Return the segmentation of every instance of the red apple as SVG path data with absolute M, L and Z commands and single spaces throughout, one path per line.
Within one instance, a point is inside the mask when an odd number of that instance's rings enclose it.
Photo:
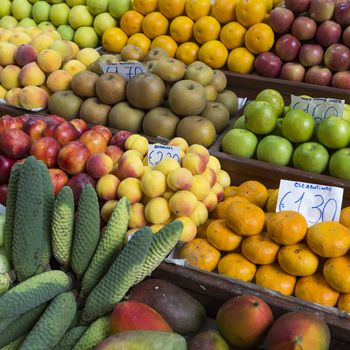
M 323 61 L 324 52 L 322 46 L 317 44 L 304 44 L 300 49 L 298 59 L 299 57 L 299 62 L 305 67 L 315 66 L 316 65 L 320 65 Z
M 290 9 L 282 7 L 276 7 L 270 12 L 269 19 L 269 23 L 271 27 L 275 33 L 283 34 L 288 32 L 294 20 L 294 14 Z
M 19 159 L 28 155 L 30 148 L 31 144 L 31 140 L 29 136 L 23 131 L 19 129 L 5 129 L 0 136 L 0 149 L 2 153 L 9 158 L 14 159 Z
M 327 20 L 330 20 L 333 16 L 335 8 L 335 4 L 334 0 L 311 0 L 309 8 L 309 14 L 311 18 L 318 22 L 323 22 Z
M 344 71 L 350 68 L 350 50 L 345 45 L 341 44 L 337 43 L 339 44 L 333 44 L 327 48 L 327 49 L 324 55 L 324 62 L 327 67 L 333 71 Z
M 24 124 L 23 127 L 23 131 L 27 133 L 30 137 L 32 142 L 33 142 L 42 137 L 44 131 L 46 127 L 46 124 L 43 118 L 34 118 L 36 117 L 28 119 Z
M 348 2 L 342 2 L 344 3 L 337 4 L 335 8 L 334 15 L 334 20 L 338 23 L 343 26 L 347 26 L 350 25 L 350 3 Z
M 59 125 L 59 123 L 53 119 L 47 118 L 46 120 L 45 118 L 46 127 L 43 133 L 43 137 L 53 137 L 55 128 Z
M 284 3 L 286 7 L 296 13 L 301 13 L 307 11 L 308 8 L 311 0 L 285 0 Z
M 79 118 L 76 118 L 69 121 L 74 127 L 75 127 L 79 134 L 79 137 L 84 132 L 89 129 L 88 125 L 87 124 L 84 120 Z
M 113 160 L 109 156 L 104 153 L 95 153 L 91 155 L 87 161 L 86 166 L 86 170 L 88 174 L 94 178 L 99 178 L 110 173 L 113 167 Z
M 350 72 L 348 71 L 341 71 L 343 72 L 338 72 L 334 74 L 332 80 L 331 84 L 333 87 L 345 89 L 350 89 Z
M 282 62 L 278 56 L 271 52 L 266 52 L 259 55 L 258 55 L 255 61 L 255 68 L 258 74 L 267 77 L 272 77 L 270 78 L 276 77 L 279 73 L 281 68 Z
M 51 168 L 49 169 L 48 169 L 53 187 L 55 196 L 57 196 L 57 195 L 62 188 L 63 187 L 67 184 L 69 179 L 68 176 L 63 170 L 55 168 Z
M 349 26 L 345 28 L 342 34 L 342 38 L 343 44 L 349 48 L 350 48 L 350 26 Z
M 82 191 L 86 184 L 91 184 L 95 189 L 96 185 L 96 181 L 90 176 L 86 173 L 79 173 L 70 178 L 67 184 L 67 185 L 71 187 L 73 192 L 74 198 L 76 203 L 79 201 L 80 195 Z
M 315 36 L 317 28 L 317 25 L 315 21 L 311 18 L 304 16 L 298 16 L 294 21 L 291 28 L 291 33 L 299 40 L 310 40 Z
M 339 42 L 341 36 L 342 30 L 341 26 L 336 22 L 331 20 L 327 20 L 319 25 L 319 26 L 316 33 L 316 41 L 324 47 L 327 47 L 331 45 Z
M 9 129 L 20 129 L 22 128 L 22 124 L 20 128 L 19 125 L 19 120 L 9 115 L 3 115 L 0 119 L 0 135 L 4 130 Z
M 54 131 L 53 136 L 60 144 L 62 146 L 72 141 L 76 140 L 79 136 L 79 134 L 75 127 L 70 123 L 66 121 L 62 123 L 61 123 L 56 127 Z
M 57 159 L 58 166 L 67 173 L 71 175 L 77 174 L 83 172 L 85 168 L 86 162 L 90 155 L 90 152 L 87 146 L 80 141 L 71 141 L 60 149 Z
M 8 192 L 8 185 L 6 184 L 4 184 L 0 186 L 0 204 L 4 205 L 5 207 L 6 205 L 7 198 Z
M 55 114 L 48 114 L 46 117 L 55 121 L 58 123 L 62 123 L 67 120 L 64 119 L 64 118 Z
M 97 131 L 91 129 L 86 131 L 80 136 L 79 140 L 88 147 L 89 150 L 91 154 L 96 153 L 104 153 L 107 147 L 107 142 L 103 134 Z
M 122 130 L 115 133 L 110 141 L 110 145 L 115 145 L 119 147 L 124 151 L 125 151 L 125 149 L 124 145 L 126 140 L 129 136 L 133 134 L 132 132 L 124 130 Z
M 290 34 L 284 34 L 276 41 L 275 48 L 275 52 L 279 58 L 280 58 L 284 61 L 288 61 L 287 62 L 295 60 L 298 54 L 301 44 L 299 40 L 297 38 Z
M 5 156 L 0 154 L 0 185 L 5 184 L 9 183 L 8 182 L 12 167 L 15 162 L 16 161 Z
M 283 79 L 294 81 L 299 81 L 299 82 L 303 81 L 305 74 L 305 69 L 300 63 L 292 62 L 288 62 L 283 65 L 280 72 L 280 78 Z
M 112 133 L 110 129 L 108 127 L 101 125 L 95 125 L 90 129 L 99 132 L 104 136 L 107 142 L 107 144 L 109 143 L 112 137 Z
M 330 85 L 332 78 L 332 73 L 327 67 L 319 66 L 311 66 L 307 71 L 305 75 L 305 82 L 308 83 L 326 86 Z
M 59 143 L 55 138 L 51 137 L 42 137 L 34 142 L 31 147 L 30 152 L 31 155 L 35 156 L 38 160 L 42 160 L 46 165 L 49 168 L 53 167 L 56 165 L 57 157 L 61 147 Z
M 111 145 L 109 146 L 108 146 L 105 152 L 105 154 L 112 158 L 113 164 L 116 164 L 119 160 L 123 154 L 124 153 L 122 149 L 119 147 L 115 145 Z

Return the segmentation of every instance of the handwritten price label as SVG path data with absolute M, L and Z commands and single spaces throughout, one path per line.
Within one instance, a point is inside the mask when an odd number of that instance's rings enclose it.
M 153 166 L 157 164 L 163 159 L 169 157 L 167 158 L 172 158 L 180 162 L 180 148 L 175 146 L 164 145 L 156 144 L 150 144 L 148 147 L 148 164 L 149 166 Z
M 134 76 L 138 74 L 146 72 L 146 70 L 144 66 L 141 62 L 135 61 L 131 62 L 127 62 L 109 63 L 101 63 L 100 65 L 104 73 L 117 73 L 124 77 L 127 80 L 131 79 Z
M 307 220 L 308 226 L 325 221 L 338 221 L 340 216 L 340 212 L 342 204 L 343 192 L 343 188 L 321 185 L 296 181 L 282 180 L 280 182 L 276 211 L 290 210 L 297 211 L 303 215 Z
M 298 96 L 291 95 L 291 102 L 290 107 L 293 109 L 297 109 L 302 110 L 308 113 L 314 117 L 316 123 L 320 123 L 321 121 L 325 119 L 329 116 L 336 116 L 340 117 L 343 115 L 344 107 L 345 100 L 341 100 L 328 98 L 309 98 Z

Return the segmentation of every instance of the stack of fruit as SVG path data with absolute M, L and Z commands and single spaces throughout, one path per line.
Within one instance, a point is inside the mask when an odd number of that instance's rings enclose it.
M 0 99 L 4 99 L 7 104 L 12 106 L 21 107 L 29 110 L 46 108 L 49 95 L 56 91 L 60 91 L 69 88 L 73 76 L 78 72 L 84 70 L 100 56 L 99 52 L 93 48 L 80 49 L 75 43 L 66 40 L 62 40 L 59 33 L 51 28 L 46 28 L 42 29 L 35 27 L 24 28 L 18 27 L 14 29 L 0 29 Z
M 118 19 L 122 16 L 123 13 L 131 8 L 132 0 L 120 0 L 116 1 L 108 0 L 68 0 L 64 1 L 46 0 L 37 1 L 33 0 L 0 0 L 0 28 L 12 28 L 16 26 L 25 27 L 33 27 L 37 25 L 42 25 L 49 26 L 57 30 L 63 39 L 73 41 L 81 48 L 89 47 L 93 48 L 97 47 L 101 37 L 107 28 L 115 27 Z
M 249 180 L 236 187 L 227 188 L 225 200 L 219 204 L 212 214 L 213 219 L 209 220 L 199 231 L 199 235 L 192 241 L 183 245 L 179 252 L 179 256 L 186 259 L 189 264 L 208 271 L 214 271 L 232 278 L 255 283 L 263 287 L 277 291 L 285 295 L 293 295 L 307 301 L 328 306 L 334 306 L 350 312 L 350 258 L 348 254 L 350 246 L 349 219 L 350 207 L 342 208 L 340 222 L 321 222 L 308 227 L 306 219 L 299 213 L 294 211 L 275 212 L 278 190 L 267 190 L 263 184 Z
M 275 43 L 274 52 L 262 54 L 256 58 L 255 67 L 258 73 L 264 76 L 273 77 L 279 76 L 284 79 L 328 86 L 329 85 L 340 88 L 350 89 L 350 74 L 348 70 L 350 66 L 350 4 L 345 1 L 321 0 L 305 0 L 299 1 L 285 0 L 285 7 L 277 7 L 270 13 L 269 22 L 271 27 L 279 36 Z
M 350 138 L 349 106 L 345 105 L 343 117 L 330 116 L 317 123 L 313 116 L 301 110 L 292 110 L 284 105 L 284 100 L 277 90 L 265 89 L 257 95 L 255 101 L 250 102 L 245 108 L 242 116 L 235 121 L 233 128 L 226 133 L 222 139 L 221 146 L 224 152 L 237 156 L 249 158 L 255 157 L 259 160 L 278 165 L 291 166 L 306 171 L 317 173 L 324 173 L 328 171 L 330 175 L 349 180 L 350 163 L 348 159 Z

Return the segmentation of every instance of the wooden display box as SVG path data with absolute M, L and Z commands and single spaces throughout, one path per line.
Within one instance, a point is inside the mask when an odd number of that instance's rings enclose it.
M 21 108 L 4 104 L 0 104 L 0 117 L 4 115 L 16 116 L 25 115 L 23 114 L 40 115 L 46 115 L 48 114 L 48 110 L 46 109 L 40 110 L 42 111 L 36 112 L 31 111 Z

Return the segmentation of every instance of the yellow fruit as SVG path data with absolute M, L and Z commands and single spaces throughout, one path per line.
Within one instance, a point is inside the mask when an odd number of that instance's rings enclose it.
M 169 25 L 168 19 L 162 14 L 159 12 L 154 12 L 147 14 L 144 18 L 142 24 L 142 28 L 143 32 L 148 38 L 153 39 L 161 35 L 163 35 L 167 33 Z
M 269 51 L 272 47 L 274 43 L 274 33 L 270 26 L 264 23 L 257 23 L 250 27 L 247 31 L 245 35 L 245 45 L 249 51 L 254 54 L 258 54 Z
M 226 63 L 228 55 L 228 52 L 225 46 L 220 41 L 216 40 L 211 40 L 206 42 L 200 47 L 198 55 L 200 61 L 205 63 L 213 69 L 219 69 L 223 67 Z
M 175 56 L 177 49 L 177 44 L 175 40 L 170 36 L 166 35 L 160 35 L 153 40 L 151 44 L 151 49 L 156 48 L 161 48 L 165 50 L 168 53 L 169 57 L 175 57 Z
M 238 22 L 229 22 L 222 27 L 220 34 L 220 41 L 225 45 L 227 49 L 231 50 L 236 48 L 241 47 L 244 45 L 244 39 L 246 31 L 246 28 L 243 26 Z
M 129 36 L 133 34 L 141 32 L 142 27 L 142 23 L 144 16 L 138 12 L 134 10 L 129 10 L 124 13 L 120 19 L 120 20 L 119 24 L 121 29 Z
M 109 28 L 104 31 L 102 38 L 102 42 L 103 48 L 107 51 L 116 53 L 120 53 L 123 47 L 126 45 L 128 38 L 127 36 L 122 29 L 115 27 L 111 28 Z
M 129 37 L 128 41 L 127 39 L 127 44 L 132 44 L 140 48 L 144 54 L 148 54 L 147 53 L 149 50 L 151 43 L 151 41 L 145 34 L 141 33 L 136 33 Z
M 144 15 L 156 11 L 158 7 L 158 0 L 133 0 L 133 8 L 140 13 Z
M 204 16 L 200 18 L 194 23 L 193 29 L 193 33 L 194 37 L 199 44 L 202 44 L 206 42 L 211 40 L 215 40 L 219 37 L 221 28 L 220 24 L 214 17 L 210 16 Z
M 215 0 L 214 4 L 212 6 L 212 14 L 219 22 L 224 24 L 235 20 L 236 18 L 236 6 L 237 0 Z
M 266 9 L 265 0 L 238 0 L 236 7 L 236 17 L 239 22 L 246 27 L 249 27 L 255 24 L 263 21 L 267 13 Z
M 184 43 L 180 44 L 176 52 L 176 58 L 188 65 L 198 60 L 198 57 L 199 47 L 196 43 L 192 42 L 186 42 Z
M 182 222 L 183 224 L 183 230 L 179 239 L 182 242 L 188 242 L 192 241 L 195 237 L 197 233 L 197 227 L 193 220 L 189 217 L 185 216 L 179 216 L 181 217 L 176 217 L 176 220 L 178 220 Z
M 244 197 L 245 198 L 252 203 L 262 208 L 264 207 L 268 196 L 267 190 L 265 186 L 261 183 L 257 181 L 251 180 L 249 180 L 242 183 L 237 187 L 236 194 L 238 196 Z
M 277 201 L 278 197 L 279 190 L 277 189 L 269 189 L 268 192 L 268 197 L 266 203 L 266 211 L 269 212 L 275 212 L 276 210 Z
M 211 7 L 211 5 L 210 0 L 187 0 L 186 3 L 185 7 L 185 11 L 186 15 L 195 21 L 201 17 L 209 15 Z
M 240 47 L 232 50 L 229 55 L 228 58 L 227 62 L 227 66 L 230 71 L 238 73 L 247 74 L 252 72 L 254 68 L 254 64 L 255 58 L 253 54 L 249 52 L 246 48 Z
M 186 0 L 159 0 L 158 7 L 159 5 L 159 11 L 168 18 L 174 18 L 183 14 L 184 13 Z
M 325 263 L 323 269 L 323 274 L 326 280 L 330 285 L 332 287 L 336 290 L 342 293 L 350 293 L 350 256 L 343 256 L 338 258 L 328 259 Z
M 339 222 L 343 225 L 349 228 L 350 228 L 350 206 L 346 206 L 348 207 L 344 207 L 341 209 Z
M 175 41 L 179 43 L 183 43 L 188 41 L 192 38 L 193 30 L 194 23 L 192 19 L 186 16 L 180 16 L 175 18 L 174 18 L 170 24 L 170 35 Z
M 337 306 L 338 308 L 347 312 L 350 313 L 350 293 L 345 293 L 347 294 L 340 294 L 340 296 L 338 300 Z
M 158 198 L 153 198 L 149 200 L 145 207 L 145 216 L 148 221 L 153 224 L 163 224 L 169 219 L 171 214 L 167 200 L 161 197 L 156 197 Z

